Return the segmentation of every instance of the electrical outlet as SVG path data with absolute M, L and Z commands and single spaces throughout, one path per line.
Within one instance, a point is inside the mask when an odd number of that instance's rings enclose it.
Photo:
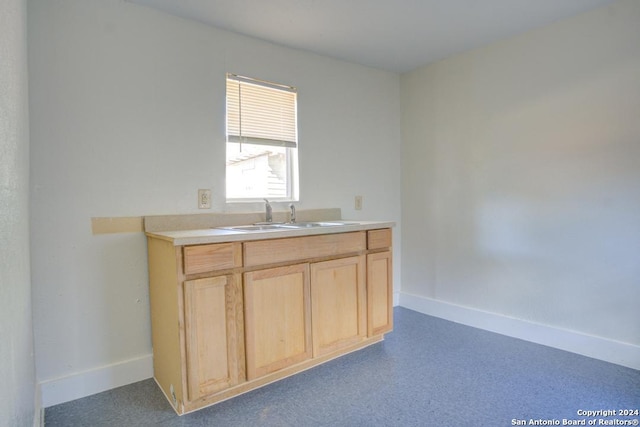
M 209 189 L 199 189 L 198 192 L 198 208 L 201 209 L 210 209 L 211 207 L 211 190 Z
M 362 210 L 362 206 L 363 200 L 362 196 L 355 196 L 355 210 Z

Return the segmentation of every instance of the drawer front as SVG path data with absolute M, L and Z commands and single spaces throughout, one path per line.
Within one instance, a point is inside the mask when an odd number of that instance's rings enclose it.
M 359 252 L 366 249 L 366 236 L 365 231 L 357 232 L 309 236 L 248 242 L 244 243 L 244 266 L 253 266 L 324 257 Z
M 215 244 L 188 246 L 184 246 L 184 273 L 188 275 L 191 274 L 203 273 L 216 270 L 229 269 L 242 266 L 242 250 L 241 243 L 222 243 L 220 244 Z
M 367 245 L 368 249 L 373 249 L 388 248 L 392 246 L 392 236 L 391 229 L 380 229 L 378 230 L 372 230 L 368 231 L 368 240 Z

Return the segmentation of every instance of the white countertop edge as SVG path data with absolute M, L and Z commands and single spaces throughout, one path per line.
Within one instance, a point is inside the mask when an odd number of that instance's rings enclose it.
M 152 232 L 146 232 L 147 236 L 169 241 L 175 246 L 215 243 L 236 242 L 305 236 L 369 230 L 383 228 L 390 228 L 395 226 L 395 222 L 391 221 L 357 221 L 337 220 L 340 222 L 345 223 L 345 225 L 326 227 L 291 229 L 283 229 L 252 231 L 235 231 L 216 228 L 172 231 Z

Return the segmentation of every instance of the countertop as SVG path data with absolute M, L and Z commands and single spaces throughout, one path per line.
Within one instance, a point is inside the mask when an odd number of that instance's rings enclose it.
M 175 246 L 215 243 L 246 241 L 293 237 L 350 232 L 394 227 L 396 222 L 388 221 L 358 221 L 336 220 L 345 224 L 336 226 L 292 229 L 277 229 L 250 231 L 240 231 L 215 228 L 169 231 L 147 231 L 146 235 L 150 237 L 170 241 Z

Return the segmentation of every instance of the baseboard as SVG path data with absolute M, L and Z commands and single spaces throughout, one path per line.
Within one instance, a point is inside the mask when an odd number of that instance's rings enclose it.
M 399 300 L 400 306 L 425 314 L 504 335 L 571 352 L 638 370 L 640 370 L 640 346 L 630 344 L 536 323 L 448 303 L 405 293 L 400 293 Z
M 41 407 L 37 409 L 36 409 L 34 417 L 34 424 L 33 422 L 34 427 L 43 427 L 45 426 L 44 413 L 44 409 L 45 408 Z
M 394 306 L 401 306 L 418 312 L 474 327 L 575 353 L 635 369 L 640 371 L 640 347 L 625 343 L 526 321 L 488 312 L 400 292 L 394 294 Z M 151 354 L 55 379 L 45 380 L 38 384 L 36 392 L 39 396 L 40 402 L 36 402 L 34 425 L 41 426 L 44 422 L 42 409 L 150 378 L 153 376 L 153 359 Z
M 34 393 L 34 414 L 33 427 L 44 427 L 44 408 L 42 404 L 41 385 L 36 383 Z
M 90 370 L 76 373 L 64 377 L 43 381 L 39 384 L 41 391 L 41 403 L 43 408 L 52 406 L 81 398 L 153 377 L 153 359 L 151 354 Z

